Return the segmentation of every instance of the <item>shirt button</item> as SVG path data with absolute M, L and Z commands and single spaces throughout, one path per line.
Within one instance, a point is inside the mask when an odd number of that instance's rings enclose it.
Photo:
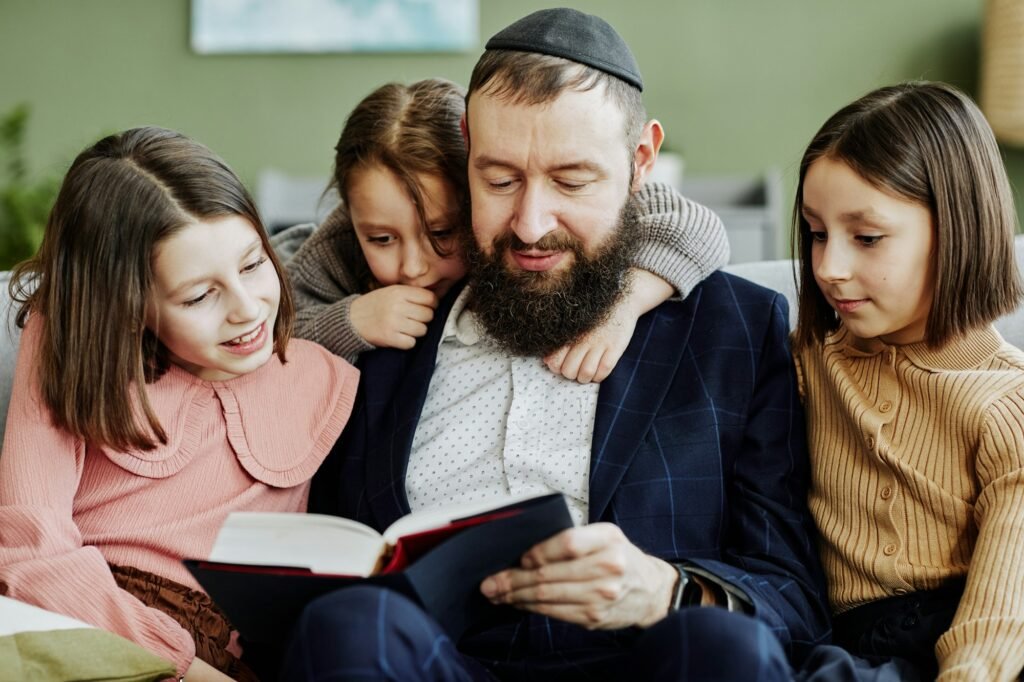
M 880 490 L 880 495 L 882 499 L 887 500 L 892 496 L 892 490 L 890 486 L 885 486 Z
M 872 450 L 874 449 L 875 445 L 875 441 L 874 437 L 869 435 L 866 440 L 868 448 Z
M 898 595 L 903 595 L 907 594 L 908 591 L 904 588 L 899 587 L 892 590 L 893 594 Z
M 887 413 L 891 410 L 893 405 L 891 401 L 886 400 L 882 402 L 879 406 L 879 410 L 883 413 Z
M 883 551 L 884 555 L 891 556 L 898 550 L 895 544 L 890 543 L 884 546 Z

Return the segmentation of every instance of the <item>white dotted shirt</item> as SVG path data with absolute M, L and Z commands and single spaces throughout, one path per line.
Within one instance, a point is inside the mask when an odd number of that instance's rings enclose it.
M 406 492 L 412 511 L 443 505 L 530 494 L 561 492 L 567 497 L 571 513 L 578 524 L 586 523 L 588 510 L 590 454 L 600 384 L 579 384 L 550 372 L 537 357 L 514 357 L 501 350 L 483 331 L 472 312 L 465 308 L 469 291 L 467 287 L 456 300 L 443 331 L 435 367 L 412 447 L 406 478 Z

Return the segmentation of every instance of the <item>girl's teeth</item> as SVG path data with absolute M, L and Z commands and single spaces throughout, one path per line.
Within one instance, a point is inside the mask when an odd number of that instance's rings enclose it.
M 255 331 L 232 340 L 228 342 L 231 345 L 238 345 L 249 342 L 258 336 L 260 329 L 255 330 Z

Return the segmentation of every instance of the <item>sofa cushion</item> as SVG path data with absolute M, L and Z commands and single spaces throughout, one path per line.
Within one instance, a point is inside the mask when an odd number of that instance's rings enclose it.
M 8 598 L 0 597 L 0 682 L 31 680 L 60 682 L 67 680 L 107 680 L 142 682 L 166 679 L 175 675 L 173 664 L 145 650 L 127 639 L 69 618 Z

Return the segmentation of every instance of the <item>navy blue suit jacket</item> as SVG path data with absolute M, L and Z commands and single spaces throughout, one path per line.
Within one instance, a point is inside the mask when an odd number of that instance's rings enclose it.
M 630 345 L 610 376 L 601 384 L 592 444 L 589 511 L 590 521 L 614 522 L 639 549 L 666 560 L 691 562 L 742 588 L 754 605 L 754 615 L 773 629 L 783 645 L 799 658 L 809 646 L 827 637 L 828 619 L 823 580 L 815 546 L 815 532 L 806 505 L 808 481 L 804 424 L 788 344 L 787 305 L 784 296 L 734 276 L 715 272 L 683 301 L 666 302 L 639 320 Z M 345 432 L 314 481 L 311 510 L 343 515 L 382 529 L 409 511 L 404 481 L 414 433 L 432 375 L 440 335 L 457 290 L 441 304 L 425 337 L 410 351 L 383 349 L 364 354 L 360 363 L 363 372 L 357 402 Z M 548 635 L 566 624 L 545 623 Z

